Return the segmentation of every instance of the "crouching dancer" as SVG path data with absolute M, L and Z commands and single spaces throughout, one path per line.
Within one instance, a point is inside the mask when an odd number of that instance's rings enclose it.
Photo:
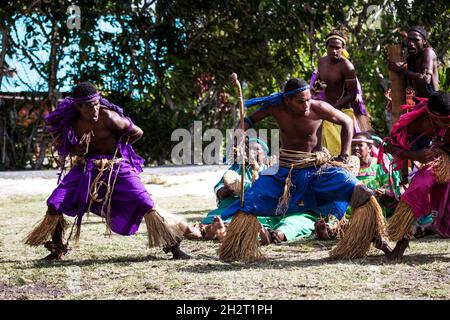
M 437 91 L 431 94 L 428 99 L 424 98 L 415 106 L 414 110 L 401 116 L 399 120 L 393 127 L 387 139 L 387 148 L 394 156 L 395 171 L 402 167 L 404 161 L 411 160 L 424 164 L 415 174 L 411 181 L 407 190 L 402 194 L 401 199 L 393 215 L 388 221 L 386 230 L 391 241 L 397 241 L 395 248 L 387 257 L 391 259 L 401 259 L 408 246 L 411 235 L 410 231 L 414 221 L 431 213 L 433 217 L 432 228 L 443 237 L 450 237 L 450 105 L 450 93 Z
M 381 209 L 371 191 L 345 169 L 345 161 L 349 155 L 353 129 L 353 124 L 350 118 L 324 101 L 312 100 L 309 87 L 303 79 L 291 79 L 286 84 L 283 93 L 273 94 L 265 98 L 257 98 L 246 101 L 246 105 L 259 104 L 263 106 L 253 113 L 246 122 L 246 130 L 252 124 L 270 116 L 274 117 L 280 127 L 282 147 L 279 158 L 280 167 L 277 173 L 273 175 L 262 174 L 252 187 L 245 192 L 243 206 L 237 201 L 230 205 L 221 215 L 222 219 L 235 215 L 228 228 L 227 233 L 219 250 L 219 257 L 224 260 L 255 260 L 262 258 L 257 237 L 260 229 L 256 216 L 269 216 L 299 212 L 312 212 L 324 215 L 334 214 L 339 220 L 344 214 L 349 203 L 353 209 L 352 219 L 344 236 L 331 253 L 332 258 L 345 259 L 364 257 L 373 241 L 379 249 L 383 249 L 383 218 Z M 329 153 L 321 144 L 321 127 L 323 119 L 342 126 L 341 137 L 341 153 L 333 162 Z M 384 250 L 390 250 L 384 244 Z
M 87 81 L 74 86 L 72 97 L 65 98 L 46 119 L 46 124 L 54 139 L 54 144 L 58 153 L 62 172 L 68 156 L 75 157 L 71 169 L 47 200 L 48 209 L 44 218 L 25 239 L 25 243 L 31 246 L 44 245 L 51 253 L 44 259 L 59 260 L 67 253 L 69 241 L 75 228 L 75 247 L 79 242 L 82 219 L 85 213 L 92 212 L 105 218 L 107 233 L 114 232 L 121 235 L 131 235 L 136 233 L 143 218 L 147 226 L 149 247 L 162 246 L 165 252 L 172 252 L 174 258 L 188 258 L 189 256 L 179 249 L 180 235 L 154 210 L 154 203 L 138 176 L 142 171 L 143 159 L 135 153 L 131 145 L 143 136 L 143 131 L 124 115 L 122 109 L 101 97 L 95 86 Z M 65 243 L 64 234 L 68 226 L 63 214 L 76 218 Z

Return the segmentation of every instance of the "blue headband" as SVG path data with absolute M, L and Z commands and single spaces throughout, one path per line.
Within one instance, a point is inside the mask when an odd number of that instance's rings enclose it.
M 305 85 L 305 86 L 295 89 L 286 93 L 272 93 L 271 95 L 257 98 L 253 98 L 245 101 L 245 107 L 250 107 L 256 105 L 262 105 L 260 106 L 266 107 L 276 105 L 281 103 L 283 97 L 292 95 L 296 93 L 304 91 L 310 89 L 310 85 Z

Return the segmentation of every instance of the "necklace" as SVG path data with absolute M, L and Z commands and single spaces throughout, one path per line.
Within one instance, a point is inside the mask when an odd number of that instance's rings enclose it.
M 93 130 L 90 131 L 90 132 L 83 134 L 83 136 L 81 138 L 79 143 L 82 144 L 82 143 L 86 143 L 86 150 L 84 154 L 85 156 L 89 151 L 89 146 L 91 142 L 92 137 L 94 137 L 95 136 Z

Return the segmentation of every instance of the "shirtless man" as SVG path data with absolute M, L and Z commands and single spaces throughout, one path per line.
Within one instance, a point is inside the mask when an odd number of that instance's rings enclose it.
M 318 77 L 325 85 L 323 89 L 324 96 L 323 99 L 335 108 L 340 110 L 347 115 L 354 121 L 356 121 L 354 112 L 350 105 L 357 99 L 358 84 L 354 66 L 346 57 L 346 41 L 343 33 L 339 31 L 334 31 L 326 36 L 326 45 L 327 55 L 319 59 L 318 64 Z M 328 149 L 333 156 L 337 155 L 340 149 L 340 144 L 339 133 L 341 129 L 339 125 L 325 120 L 323 124 L 322 135 L 323 145 Z M 359 115 L 361 125 L 366 131 L 368 126 L 365 115 Z M 358 132 L 361 130 L 354 130 Z
M 122 235 L 132 235 L 137 231 L 143 218 L 147 225 L 150 246 L 164 245 L 164 251 L 173 253 L 174 258 L 189 258 L 179 247 L 180 236 L 175 229 L 171 228 L 155 210 L 153 201 L 139 178 L 139 174 L 142 170 L 143 159 L 135 154 L 131 144 L 143 136 L 143 131 L 124 116 L 122 109 L 101 97 L 95 86 L 85 81 L 75 86 L 72 97 L 64 99 L 46 119 L 48 128 L 55 138 L 55 145 L 63 167 L 68 156 L 77 156 L 76 163 L 47 200 L 47 213 L 39 225 L 27 236 L 25 243 L 32 246 L 44 245 L 51 253 L 45 258 L 51 260 L 61 260 L 68 251 L 68 245 L 72 232 L 64 244 L 64 232 L 67 226 L 63 213 L 76 218 L 72 230 L 76 223 L 75 242 L 79 239 L 82 219 L 85 213 L 92 212 L 105 218 L 108 232 L 112 231 Z
M 256 240 L 256 246 L 252 246 L 259 231 L 258 223 L 248 216 L 269 216 L 308 211 L 325 215 L 334 214 L 338 219 L 342 218 L 349 203 L 353 209 L 353 219 L 364 220 L 369 224 L 356 223 L 351 224 L 343 239 L 331 253 L 333 258 L 357 258 L 365 255 L 372 241 L 381 239 L 380 233 L 382 226 L 382 212 L 371 191 L 348 172 L 340 167 L 325 165 L 332 159 L 327 150 L 322 147 L 320 129 L 323 119 L 342 126 L 341 136 L 342 146 L 337 160 L 345 162 L 349 155 L 353 129 L 351 119 L 340 111 L 323 101 L 313 100 L 307 83 L 301 79 L 291 79 L 286 84 L 283 93 L 247 101 L 246 106 L 261 104 L 263 107 L 253 113 L 246 122 L 246 128 L 270 116 L 276 120 L 281 132 L 282 147 L 279 158 L 280 168 L 275 175 L 262 175 L 244 195 L 245 202 L 242 208 L 238 200 L 223 212 L 221 217 L 225 220 L 230 216 L 235 215 L 219 250 L 220 258 L 226 260 L 256 260 L 262 257 Z M 369 229 L 360 230 L 362 225 L 369 226 Z
M 326 45 L 327 55 L 319 59 L 318 64 L 318 70 L 320 77 L 320 79 L 326 83 L 326 87 L 324 89 L 325 97 L 325 101 L 332 105 L 334 108 L 339 109 L 348 108 L 350 104 L 356 99 L 357 91 L 357 85 L 355 69 L 353 65 L 343 54 L 346 44 L 344 36 L 342 33 L 335 31 L 326 36 Z
M 439 90 L 438 75 L 438 66 L 437 55 L 429 43 L 427 33 L 424 27 L 416 26 L 409 29 L 407 35 L 407 44 L 408 50 L 407 63 L 389 61 L 389 69 L 395 72 L 404 74 L 407 78 L 411 86 L 415 92 L 415 96 L 425 98 L 429 96 L 433 92 Z

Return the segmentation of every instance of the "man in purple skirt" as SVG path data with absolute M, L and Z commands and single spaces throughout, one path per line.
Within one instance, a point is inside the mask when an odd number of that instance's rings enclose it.
M 78 245 L 82 219 L 85 213 L 92 212 L 104 218 L 108 233 L 113 232 L 122 235 L 131 235 L 136 233 L 143 218 L 146 222 L 150 247 L 163 246 L 165 253 L 172 252 L 174 259 L 190 258 L 179 247 L 181 236 L 176 228 L 170 226 L 154 208 L 154 203 L 139 177 L 144 160 L 135 153 L 131 145 L 143 136 L 143 131 L 124 115 L 122 109 L 101 97 L 95 86 L 87 81 L 75 86 L 72 96 L 64 99 L 46 119 L 47 126 L 52 135 L 59 158 L 59 163 L 63 169 L 67 158 L 71 156 L 72 166 L 70 171 L 62 180 L 47 201 L 48 210 L 44 218 L 25 239 L 25 243 L 32 246 L 44 245 L 51 253 L 45 258 L 51 260 L 61 260 L 68 250 L 68 244 L 75 229 L 75 244 Z M 63 214 L 76 218 L 65 243 L 64 234 L 68 225 Z

